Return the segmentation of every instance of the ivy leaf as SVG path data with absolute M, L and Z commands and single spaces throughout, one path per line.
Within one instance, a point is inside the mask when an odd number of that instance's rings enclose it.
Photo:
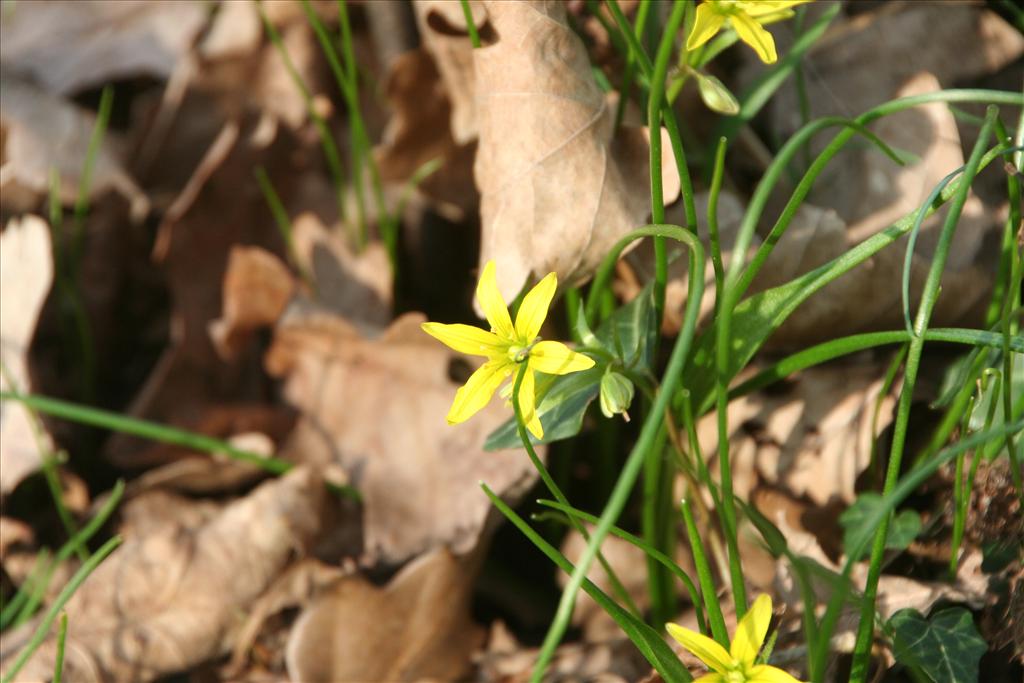
M 894 655 L 901 663 L 915 665 L 924 671 L 934 683 L 977 683 L 980 657 L 989 649 L 986 641 L 979 635 L 970 612 L 959 606 L 939 611 L 926 620 L 920 612 L 911 608 L 897 611 L 888 622 L 894 633 Z
M 840 516 L 839 520 L 844 529 L 843 543 L 845 552 L 851 556 L 860 545 L 861 551 L 857 559 L 863 558 L 868 553 L 868 544 L 863 543 L 865 533 L 872 536 L 875 530 L 866 522 L 882 502 L 882 496 L 876 493 L 863 493 Z M 922 526 L 920 517 L 916 511 L 904 510 L 895 515 L 889 526 L 885 548 L 901 550 L 907 548 L 920 532 Z

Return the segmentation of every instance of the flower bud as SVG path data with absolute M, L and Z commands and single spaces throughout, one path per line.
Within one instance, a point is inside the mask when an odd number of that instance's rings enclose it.
M 630 420 L 627 411 L 632 401 L 635 389 L 632 381 L 622 374 L 609 368 L 602 377 L 600 385 L 600 407 L 602 412 L 606 417 L 610 418 L 617 414 L 622 414 L 625 420 Z

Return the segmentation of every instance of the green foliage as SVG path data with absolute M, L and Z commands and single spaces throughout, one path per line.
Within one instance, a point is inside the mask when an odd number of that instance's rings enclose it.
M 839 520 L 844 529 L 844 549 L 851 557 L 854 551 L 853 542 L 855 534 L 859 532 L 882 504 L 882 496 L 872 491 L 858 496 L 854 503 L 841 514 Z M 920 515 L 912 510 L 903 510 L 895 515 L 889 528 L 885 544 L 885 548 L 901 550 L 907 548 L 920 532 L 922 525 Z M 861 559 L 867 553 L 865 548 L 856 559 Z
M 980 657 L 988 650 L 988 645 L 979 635 L 969 611 L 958 606 L 939 611 L 926 620 L 921 613 L 913 609 L 904 609 L 896 612 L 887 624 L 894 632 L 894 654 L 898 662 L 919 667 L 935 683 L 977 683 Z

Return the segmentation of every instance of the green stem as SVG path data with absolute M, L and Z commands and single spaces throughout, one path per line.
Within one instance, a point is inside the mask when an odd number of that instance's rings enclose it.
M 68 620 L 67 613 L 62 613 L 58 629 L 55 660 L 54 667 L 54 674 L 52 679 L 52 683 L 61 683 L 62 678 Z
M 729 638 L 719 600 L 715 591 L 713 577 L 693 515 L 688 499 L 683 499 L 680 507 L 684 521 L 701 589 L 704 606 L 707 612 L 712 634 L 715 640 L 725 648 L 729 647 Z
M 900 395 L 883 495 L 889 494 L 897 482 L 900 472 L 913 393 L 925 341 L 924 333 L 927 327 L 938 296 L 940 281 L 954 233 L 993 127 L 997 109 L 990 105 L 987 116 L 964 172 L 964 177 L 952 202 L 941 232 L 925 284 L 916 318 L 907 356 L 904 384 Z M 851 669 L 851 681 L 865 681 L 868 673 L 869 656 L 874 629 L 875 604 L 890 517 L 886 516 L 881 521 L 876 531 L 869 566 Z
M 655 444 L 667 407 L 681 381 L 682 371 L 692 345 L 703 289 L 704 250 L 699 240 L 691 233 L 677 226 L 660 226 L 661 231 L 689 245 L 689 293 L 682 328 L 673 348 L 660 388 L 650 412 L 645 419 L 638 440 L 628 457 L 587 547 L 577 564 L 563 592 L 553 621 L 544 640 L 533 675 L 533 680 L 540 681 L 570 621 L 577 594 L 598 552 L 600 545 L 623 511 L 643 464 L 646 455 Z
M 460 2 L 472 47 L 475 49 L 481 48 L 481 42 L 468 0 L 460 0 Z

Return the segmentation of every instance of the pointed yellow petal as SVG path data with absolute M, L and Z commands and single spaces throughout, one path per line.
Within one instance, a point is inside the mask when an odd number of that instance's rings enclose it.
M 801 683 L 800 681 L 785 671 L 776 667 L 765 665 L 760 665 L 748 670 L 747 683 Z
M 740 621 L 730 647 L 730 653 L 733 659 L 742 662 L 748 667 L 754 663 L 764 641 L 772 614 L 772 605 L 771 598 L 766 594 L 761 594 L 751 608 Z
M 762 61 L 767 64 L 771 64 L 777 61 L 777 56 L 773 36 L 745 13 L 736 13 L 729 18 L 740 39 L 754 49 Z
M 709 673 L 704 675 L 703 675 L 696 679 L 694 679 L 693 683 L 725 683 L 725 678 L 721 674 L 717 673 Z
M 494 334 L 473 326 L 461 324 L 446 324 L 431 322 L 421 324 L 421 328 L 427 333 L 458 352 L 475 355 L 492 356 L 503 352 L 503 346 L 500 339 Z
M 487 262 L 480 277 L 476 292 L 476 297 L 493 331 L 501 338 L 511 340 L 513 336 L 513 327 L 507 306 L 497 286 L 494 260 Z
M 785 11 L 796 5 L 805 4 L 812 0 L 757 0 L 737 3 L 738 8 L 751 17 L 759 17 Z
M 511 367 L 507 361 L 488 361 L 472 374 L 466 384 L 458 389 L 455 398 L 447 416 L 447 422 L 451 425 L 463 422 L 487 405 L 496 389 L 511 372 Z
M 546 276 L 526 294 L 520 306 L 516 317 L 515 328 L 518 338 L 528 343 L 537 336 L 546 317 L 552 299 L 557 288 L 557 275 L 553 272 Z
M 543 439 L 543 431 L 542 426 L 536 412 L 536 396 L 535 375 L 532 369 L 528 367 L 523 377 L 518 397 L 523 420 L 526 427 L 536 438 Z
M 728 652 L 717 642 L 699 633 L 672 623 L 667 623 L 666 628 L 671 636 L 684 647 L 699 658 L 711 669 L 717 673 L 726 674 L 732 660 Z
M 548 374 L 561 375 L 588 369 L 594 366 L 595 362 L 586 355 L 575 352 L 563 343 L 551 341 L 543 341 L 538 343 L 531 349 L 528 361 L 531 369 Z
M 717 12 L 712 4 L 705 2 L 698 6 L 694 25 L 687 40 L 686 47 L 688 51 L 701 46 L 719 32 L 725 20 L 725 16 Z

